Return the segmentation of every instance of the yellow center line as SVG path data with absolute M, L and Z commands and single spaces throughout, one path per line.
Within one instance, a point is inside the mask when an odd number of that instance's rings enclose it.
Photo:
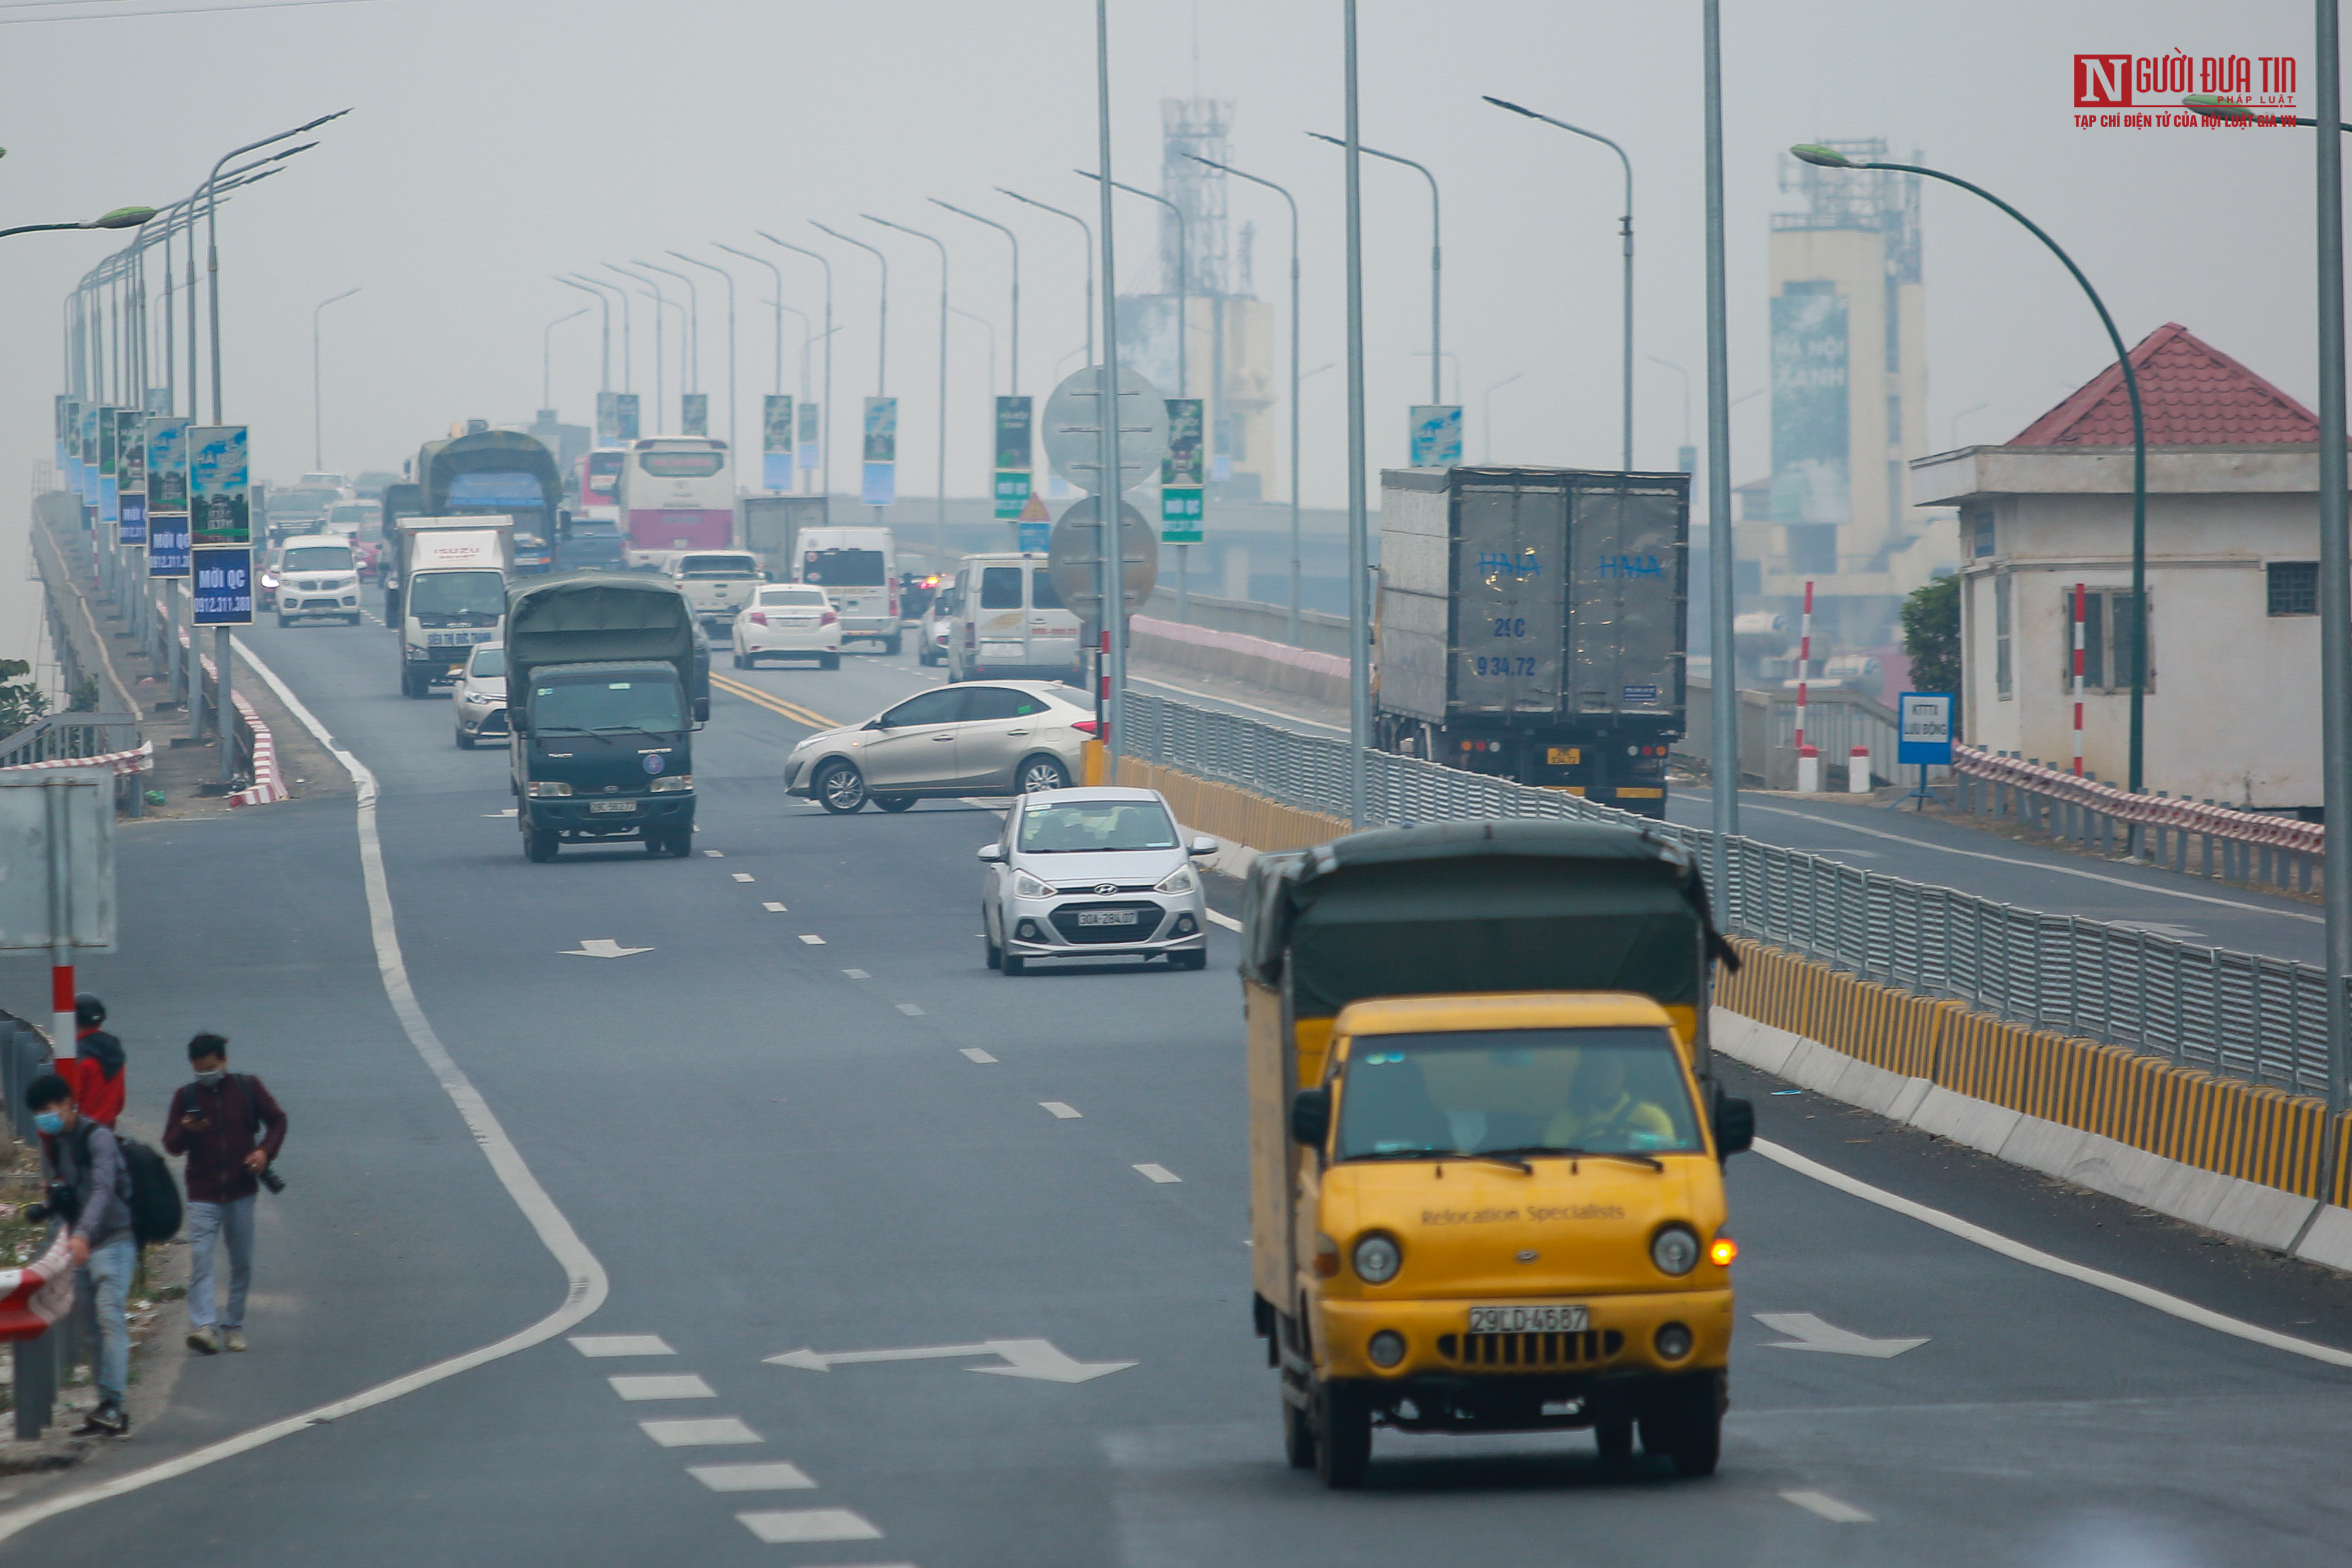
M 735 681 L 713 672 L 709 678 L 715 687 L 777 713 L 798 723 L 820 730 L 839 727 L 838 722 L 787 701 L 758 688 Z

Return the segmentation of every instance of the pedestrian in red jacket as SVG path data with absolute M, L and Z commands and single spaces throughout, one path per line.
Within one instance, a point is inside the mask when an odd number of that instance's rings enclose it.
M 72 1087 L 80 1117 L 113 1129 L 126 1102 L 125 1051 L 118 1038 L 102 1029 L 108 1011 L 100 998 L 85 992 L 76 997 L 76 1055 L 58 1057 L 53 1063 L 54 1071 Z

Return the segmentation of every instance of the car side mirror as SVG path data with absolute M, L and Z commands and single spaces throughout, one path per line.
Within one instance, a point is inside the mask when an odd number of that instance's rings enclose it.
M 1221 846 L 1215 838 L 1204 835 L 1200 835 L 1193 838 L 1188 849 L 1188 854 L 1194 857 L 1213 856 L 1220 852 Z
M 710 716 L 710 700 L 707 697 L 698 697 L 693 704 L 693 716 L 696 723 L 708 723 Z
M 1289 1134 L 1296 1143 L 1320 1150 L 1329 1133 L 1331 1097 L 1328 1089 L 1318 1088 L 1297 1092 L 1290 1103 Z
M 1755 1132 L 1755 1115 L 1752 1102 L 1743 1098 L 1726 1098 L 1717 1102 L 1715 1110 L 1713 1130 L 1719 1156 L 1726 1158 L 1734 1154 L 1749 1150 L 1753 1145 Z
M 1004 862 L 1007 857 L 1004 850 L 1001 844 L 992 842 L 980 847 L 977 852 L 977 858 L 983 862 L 1001 864 Z
M 877 716 L 860 727 L 866 730 L 885 730 L 890 727 L 885 717 Z

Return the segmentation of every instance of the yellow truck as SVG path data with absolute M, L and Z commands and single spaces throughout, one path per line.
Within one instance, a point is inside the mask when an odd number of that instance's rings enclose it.
M 1337 1489 L 1361 1483 L 1376 1425 L 1412 1433 L 1591 1429 L 1604 1459 L 1628 1459 L 1635 1440 L 1687 1477 L 1712 1473 L 1717 1459 L 1734 1312 L 1721 1161 L 1752 1143 L 1753 1107 L 1724 1094 L 1712 1074 L 1703 1025 L 1711 964 L 1737 959 L 1713 928 L 1699 873 L 1681 846 L 1637 829 L 1572 822 L 1490 821 L 1361 832 L 1304 852 L 1261 857 L 1250 873 L 1244 934 L 1256 1325 L 1280 1374 L 1286 1457 Z

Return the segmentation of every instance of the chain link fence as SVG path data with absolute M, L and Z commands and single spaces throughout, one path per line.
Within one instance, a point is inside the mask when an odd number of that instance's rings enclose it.
M 2040 912 L 1845 865 L 1822 857 L 1736 836 L 1727 846 L 1728 887 L 1710 890 L 1727 929 L 1922 995 L 1955 998 L 2005 1018 L 2161 1055 L 2181 1063 L 2305 1094 L 2325 1094 L 2328 1083 L 2324 973 L 2315 967 L 2186 943 L 2127 926 Z M 1130 690 L 1125 748 L 1139 758 L 1245 788 L 1288 805 L 1345 819 L 1349 816 L 1348 743 Z M 1705 868 L 1711 864 L 1713 831 L 1648 820 L 1559 792 L 1375 750 L 1367 759 L 1367 820 L 1381 827 L 1497 817 L 1621 821 L 1684 844 Z

